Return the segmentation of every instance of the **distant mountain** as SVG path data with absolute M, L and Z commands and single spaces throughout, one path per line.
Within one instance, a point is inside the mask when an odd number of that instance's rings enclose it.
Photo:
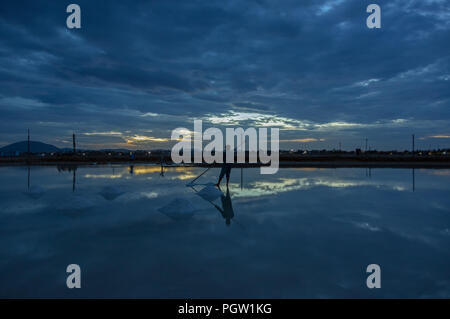
M 31 153 L 43 153 L 60 152 L 61 150 L 53 145 L 47 144 L 40 142 L 34 141 L 30 141 L 30 149 Z M 20 142 L 14 143 L 1 148 L 0 147 L 0 152 L 11 153 L 19 152 L 20 153 L 26 153 L 28 150 L 28 142 L 26 141 L 22 141 Z

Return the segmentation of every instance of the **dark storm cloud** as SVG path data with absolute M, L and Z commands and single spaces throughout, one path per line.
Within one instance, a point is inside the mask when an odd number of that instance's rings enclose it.
M 167 145 L 155 138 L 168 138 L 172 129 L 179 127 L 192 128 L 192 119 L 201 118 L 218 125 L 236 123 L 251 124 L 268 121 L 282 127 L 282 140 L 313 138 L 325 140 L 310 147 L 335 147 L 338 141 L 345 141 L 350 148 L 360 145 L 362 136 L 368 136 L 378 148 L 402 148 L 408 135 L 413 132 L 422 136 L 449 135 L 450 105 L 450 9 L 447 1 L 434 0 L 420 1 L 374 1 L 382 7 L 382 29 L 370 31 L 365 25 L 367 5 L 373 1 L 352 0 L 290 1 L 76 1 L 82 8 L 82 30 L 70 30 L 65 27 L 67 1 L 41 1 L 10 1 L 2 5 L 0 13 L 0 80 L 1 144 L 20 140 L 25 127 L 30 127 L 38 138 L 63 146 L 58 137 L 70 134 L 74 130 L 81 133 L 97 133 L 88 136 L 90 144 L 110 142 L 103 133 L 118 132 L 112 139 L 127 143 L 139 140 L 145 144 L 129 144 L 130 147 L 156 148 Z M 285 147 L 300 147 L 297 142 Z

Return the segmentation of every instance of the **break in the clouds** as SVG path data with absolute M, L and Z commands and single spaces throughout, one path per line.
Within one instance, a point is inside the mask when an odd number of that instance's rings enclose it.
M 171 130 L 178 127 L 193 128 L 193 119 L 203 119 L 206 126 L 279 126 L 281 148 L 334 148 L 340 141 L 345 149 L 360 147 L 366 137 L 374 149 L 408 148 L 411 133 L 415 133 L 420 147 L 450 147 L 450 2 L 443 0 L 376 0 L 382 9 L 382 29 L 366 28 L 366 8 L 372 1 L 356 0 L 254 1 L 77 1 L 82 10 L 82 29 L 66 29 L 67 1 L 15 1 L 1 2 L 0 9 L 0 145 L 24 139 L 27 127 L 31 129 L 33 138 L 62 147 L 69 146 L 72 131 L 77 132 L 81 148 L 127 147 L 133 149 L 168 148 Z

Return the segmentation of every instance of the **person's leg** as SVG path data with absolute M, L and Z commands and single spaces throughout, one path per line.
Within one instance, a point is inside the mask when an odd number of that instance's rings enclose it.
M 222 167 L 219 177 L 218 181 L 216 185 L 216 186 L 220 186 L 221 180 L 222 180 L 226 170 L 225 171 L 225 166 L 222 166 Z
M 226 183 L 227 187 L 228 187 L 230 176 L 231 170 L 231 166 L 228 166 L 226 170 L 226 181 L 227 179 Z

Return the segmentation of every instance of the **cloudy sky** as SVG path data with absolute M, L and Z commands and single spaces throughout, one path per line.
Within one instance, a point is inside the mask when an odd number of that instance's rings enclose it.
M 410 147 L 411 134 L 416 133 L 418 147 L 450 147 L 450 2 L 446 0 L 285 0 L 119 1 L 32 1 L 6 0 L 0 5 L 0 146 L 26 139 L 26 128 L 32 129 L 32 139 L 70 148 L 72 131 L 78 133 L 80 148 L 96 149 L 110 147 L 137 149 L 167 148 L 172 130 L 178 127 L 193 129 L 193 119 L 204 119 L 204 126 L 280 127 L 281 148 L 337 148 L 340 141 L 344 149 L 361 147 L 367 137 L 372 149 L 404 149 Z M 66 6 L 74 2 L 81 6 L 82 29 L 67 29 L 66 24 Z M 366 8 L 369 3 L 378 3 L 382 10 L 382 29 L 368 29 Z

